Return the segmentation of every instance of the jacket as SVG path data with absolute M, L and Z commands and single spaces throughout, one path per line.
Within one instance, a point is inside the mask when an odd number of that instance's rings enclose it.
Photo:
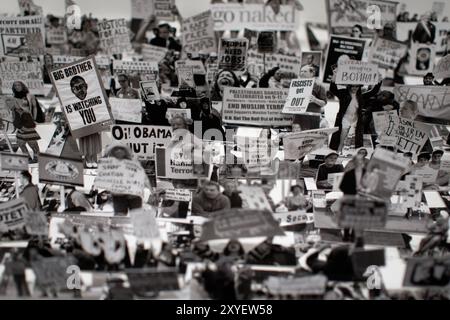
M 203 191 L 196 196 L 194 196 L 192 203 L 192 213 L 195 215 L 199 215 L 204 216 L 210 213 L 221 211 L 228 209 L 232 206 L 230 205 L 230 201 L 227 197 L 220 193 L 215 199 L 211 199 L 207 198 Z
M 22 192 L 19 193 L 20 197 L 24 199 L 30 210 L 34 210 L 39 211 L 41 210 L 41 203 L 38 190 L 36 186 L 32 184 L 29 184 L 23 188 Z

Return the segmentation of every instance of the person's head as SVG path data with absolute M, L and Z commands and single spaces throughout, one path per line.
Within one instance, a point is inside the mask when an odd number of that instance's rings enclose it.
M 182 109 L 186 109 L 187 107 L 187 102 L 186 98 L 182 97 L 178 99 L 177 102 L 177 106 Z
M 423 80 L 423 84 L 426 85 L 433 85 L 434 79 L 434 75 L 432 73 L 428 73 L 424 76 Z
M 70 84 L 71 90 L 72 92 L 78 99 L 83 100 L 86 98 L 88 91 L 88 86 L 86 82 L 83 77 L 77 76 L 75 76 L 71 79 Z
M 239 81 L 237 77 L 232 71 L 226 70 L 222 70 L 217 74 L 215 84 L 218 90 L 223 91 L 225 87 L 239 87 Z
M 245 252 L 242 246 L 239 241 L 235 240 L 230 240 L 230 241 L 224 250 L 224 255 L 228 256 L 239 255 L 239 256 L 244 254 Z
M 426 152 L 422 152 L 424 153 L 419 154 L 417 158 L 417 165 L 420 167 L 422 167 L 426 165 L 430 161 L 431 157 L 430 153 Z
M 312 66 L 308 65 L 306 65 L 302 67 L 300 71 L 300 78 L 314 78 L 315 76 L 315 70 Z
M 276 81 L 281 81 L 282 77 L 283 79 L 283 74 L 284 74 L 283 70 L 279 69 L 275 72 L 275 73 L 273 77 Z
M 131 151 L 127 146 L 123 145 L 115 145 L 109 150 L 108 155 L 109 157 L 113 157 L 119 160 L 126 160 L 124 159 L 130 160 L 132 159 L 132 155 Z
M 394 38 L 396 37 L 395 32 L 395 25 L 392 23 L 389 22 L 385 24 L 383 28 L 383 37 L 388 38 Z
M 356 38 L 361 38 L 363 33 L 363 29 L 361 25 L 357 24 L 355 24 L 352 28 L 351 37 Z
M 236 184 L 234 180 L 227 180 L 223 182 L 223 186 L 226 193 L 230 194 L 236 191 Z
M 430 22 L 431 18 L 431 13 L 429 12 L 424 13 L 421 17 L 421 21 L 426 22 L 426 23 Z
M 44 65 L 49 66 L 53 65 L 53 56 L 50 54 L 46 53 L 44 56 Z
M 314 57 L 311 53 L 310 55 L 307 55 L 306 58 L 306 63 L 312 65 L 314 61 Z
M 304 188 L 300 185 L 295 185 L 290 188 L 292 189 L 290 189 L 293 195 L 296 196 L 304 194 Z
M 293 123 L 292 126 L 292 132 L 301 132 L 302 130 L 301 125 L 298 123 Z
M 171 119 L 170 123 L 173 131 L 180 129 L 183 129 L 188 130 L 189 126 L 189 122 L 188 119 L 185 118 L 181 115 L 177 114 Z
M 211 106 L 209 98 L 205 97 L 204 97 L 200 99 L 200 103 L 202 111 L 209 111 Z
M 59 18 L 58 18 L 54 16 L 50 16 L 49 19 L 49 23 L 50 23 L 52 27 L 56 28 L 59 27 Z
M 28 94 L 29 92 L 29 90 L 27 86 L 21 81 L 15 81 L 13 84 L 12 89 L 14 96 L 16 96 L 22 94 Z
M 327 155 L 324 160 L 325 160 L 324 162 L 326 166 L 330 167 L 336 164 L 338 158 L 338 154 L 334 152 L 332 152 Z
M 357 157 L 361 159 L 363 159 L 367 157 L 368 153 L 367 149 L 363 148 L 361 148 L 357 151 L 356 156 Z
M 171 29 L 170 25 L 166 23 L 165 23 L 158 25 L 158 35 L 160 38 L 167 39 L 170 37 L 170 33 Z
M 220 187 L 217 183 L 210 181 L 206 183 L 205 183 L 203 187 L 203 191 L 205 195 L 208 199 L 213 199 L 217 198 L 220 193 Z
M 433 163 L 440 163 L 442 157 L 444 153 L 444 151 L 439 149 L 438 150 L 434 150 L 432 154 L 432 159 L 431 159 Z
M 122 89 L 127 89 L 129 87 L 130 83 L 129 77 L 125 74 L 120 74 L 118 77 L 118 81 Z
M 418 112 L 418 108 L 417 103 L 411 100 L 406 100 L 401 107 L 399 111 L 399 113 L 400 117 L 408 119 L 413 120 L 417 117 Z
M 20 175 L 20 181 L 23 186 L 25 186 L 32 183 L 32 178 L 31 174 L 27 171 L 22 171 Z
M 414 155 L 410 152 L 406 152 L 402 154 L 404 155 L 403 156 L 406 158 L 410 159 L 411 160 L 413 156 Z

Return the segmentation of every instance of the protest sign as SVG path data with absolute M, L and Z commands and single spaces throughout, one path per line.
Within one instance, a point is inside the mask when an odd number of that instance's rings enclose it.
M 7 231 L 20 229 L 24 227 L 25 223 L 25 216 L 27 213 L 28 209 L 23 199 L 19 198 L 20 199 L 12 200 L 0 204 L 0 226 L 6 227 Z
M 14 82 L 19 81 L 23 82 L 28 88 L 31 93 L 37 95 L 41 95 L 44 89 L 42 73 L 42 69 L 39 62 L 26 62 L 13 61 L 9 62 L 4 62 L 0 63 L 0 73 L 1 87 L 3 94 L 13 94 L 12 87 Z
M 113 98 L 109 98 L 110 103 L 113 116 L 115 120 L 131 122 L 138 123 L 142 123 L 142 101 L 139 99 L 129 99 Z
M 264 285 L 267 289 L 272 295 L 288 295 L 297 298 L 304 296 L 309 298 L 313 296 L 323 296 L 326 291 L 327 282 L 328 280 L 326 276 L 322 275 L 314 275 L 312 276 L 293 277 L 288 277 L 270 276 L 264 281 Z
M 135 209 L 130 211 L 131 222 L 133 226 L 134 234 L 138 240 L 149 240 L 161 237 L 160 236 L 158 226 L 155 218 L 156 214 L 155 209 L 146 209 L 140 208 L 142 209 Z
M 394 87 L 394 91 L 396 100 L 401 106 L 405 101 L 410 100 L 417 103 L 418 111 L 419 115 L 431 118 L 450 120 L 450 89 L 446 86 L 415 86 L 402 85 Z
M 68 257 L 51 257 L 49 258 L 44 258 L 36 260 L 31 263 L 31 267 L 36 277 L 36 281 L 38 285 L 42 288 L 51 288 L 56 290 L 60 290 L 67 289 L 68 278 L 71 274 L 66 272 L 70 266 L 76 264 L 76 260 L 72 258 Z
M 369 56 L 369 62 L 377 64 L 380 68 L 391 69 L 395 69 L 398 65 L 400 61 L 406 54 L 408 50 L 407 44 L 400 42 L 377 37 L 371 48 Z
M 173 21 L 174 19 L 173 9 L 175 6 L 175 0 L 153 0 L 154 8 L 154 14 L 157 18 L 157 19 L 165 21 Z
M 46 40 L 47 44 L 54 45 L 63 45 L 67 43 L 67 33 L 65 28 L 61 26 L 60 26 L 56 28 L 50 28 L 46 30 Z
M 184 179 L 197 179 L 201 175 L 206 175 L 205 171 L 198 172 L 195 170 L 193 152 L 191 149 L 192 145 L 188 143 L 180 143 L 179 145 L 166 148 L 162 148 L 156 147 L 155 159 L 156 161 L 156 174 L 157 178 Z
M 151 16 L 154 12 L 154 9 L 153 0 L 131 0 L 131 17 L 137 19 L 146 19 Z
M 366 40 L 362 39 L 351 38 L 333 35 L 331 35 L 330 38 L 325 67 L 323 78 L 323 83 L 330 83 L 333 75 L 333 68 L 337 67 L 340 61 L 344 60 L 362 60 L 366 44 Z
M 329 135 L 339 130 L 336 128 L 326 128 L 324 129 L 309 130 L 305 131 L 292 133 L 287 134 L 283 139 L 284 149 L 284 155 L 286 160 L 296 160 L 301 158 L 305 156 L 311 152 L 321 148 L 325 142 L 328 142 Z
M 100 46 L 104 53 L 110 55 L 116 54 L 120 54 L 126 52 L 132 51 L 132 48 L 130 40 L 130 32 L 127 25 L 127 21 L 124 19 L 116 19 L 112 20 L 103 21 L 98 23 L 98 29 L 100 42 Z
M 431 22 L 435 27 L 435 40 L 434 40 L 436 52 L 438 54 L 442 54 L 446 51 L 447 39 L 447 31 L 450 30 L 450 22 Z M 397 40 L 403 42 L 411 42 L 411 36 L 417 27 L 420 22 L 397 22 L 397 26 L 396 30 Z
M 212 216 L 210 220 L 204 223 L 201 236 L 199 241 L 206 241 L 220 239 L 231 239 L 257 237 L 271 237 L 279 235 L 284 235 L 284 233 L 270 211 L 264 210 L 232 209 L 221 214 Z
M 126 74 L 130 79 L 132 88 L 140 89 L 140 81 L 154 81 L 159 79 L 159 70 L 158 63 L 154 61 L 133 61 L 117 60 L 113 60 L 113 71 L 115 75 Z
M 387 22 L 395 25 L 397 18 L 397 6 L 398 2 L 385 1 L 381 0 L 327 0 L 326 2 L 327 6 L 328 22 L 330 33 L 335 34 L 351 34 L 352 27 L 357 24 L 363 27 L 363 36 L 372 34 L 377 29 L 383 29 Z M 380 14 L 376 16 L 376 21 L 373 15 L 375 12 Z M 370 26 L 370 22 L 372 22 L 372 26 Z M 376 8 L 373 10 L 370 8 Z
M 165 189 L 165 200 L 182 201 L 191 201 L 192 199 L 192 193 L 190 190 L 186 189 Z
M 450 78 L 450 54 L 447 54 L 447 55 L 440 59 L 438 63 L 436 65 L 433 71 L 433 75 L 438 79 Z
M 306 224 L 313 223 L 314 221 L 314 214 L 312 213 L 307 213 L 306 211 L 302 210 L 297 210 L 299 211 L 295 211 L 283 213 L 274 213 L 274 218 L 277 220 L 281 227 L 282 227 L 301 224 Z
M 160 270 L 155 269 L 146 268 L 142 269 L 127 269 L 126 274 L 132 291 L 138 294 L 142 294 L 148 292 L 173 291 L 179 290 L 180 286 L 178 278 L 178 271 L 175 269 L 166 269 Z
M 223 98 L 223 121 L 227 123 L 264 126 L 289 126 L 292 121 L 292 116 L 282 114 L 281 112 L 284 106 L 288 93 L 288 89 L 264 89 L 242 88 L 225 87 Z
M 246 28 L 253 30 L 293 31 L 297 30 L 299 22 L 299 15 L 297 10 L 293 6 L 287 5 L 281 5 L 280 10 L 278 14 L 269 6 L 262 4 L 235 4 L 230 3 L 226 4 L 212 4 L 211 6 L 214 22 L 214 31 L 239 30 Z
M 247 64 L 247 57 L 248 39 L 243 38 L 239 39 L 226 39 L 222 38 L 220 41 L 219 51 L 218 58 L 219 69 L 226 69 L 230 71 L 241 72 L 245 71 Z
M 393 110 L 390 111 L 386 111 L 374 112 L 372 113 L 372 117 L 374 122 L 374 126 L 375 130 L 378 135 L 382 134 L 386 129 L 388 125 L 390 115 L 391 117 L 395 117 L 398 119 L 397 111 Z
M 409 75 L 418 76 L 423 76 L 433 71 L 434 67 L 434 63 L 436 54 L 435 47 L 434 45 L 425 44 L 421 44 L 413 42 L 410 49 L 409 56 L 409 63 L 406 68 Z
M 60 55 L 53 55 L 52 57 L 53 65 L 53 69 L 59 69 L 71 64 L 72 64 L 80 60 L 84 59 L 84 58 L 80 56 Z
M 262 188 L 257 186 L 251 186 L 241 185 L 237 188 L 240 192 L 240 196 L 242 200 L 242 206 L 244 209 L 257 210 L 267 210 L 272 211 L 271 206 Z
M 22 171 L 27 171 L 28 169 L 28 156 L 26 155 L 10 153 L 1 152 L 0 155 L 0 170 Z
M 43 34 L 39 33 L 29 33 L 24 36 L 24 41 L 26 44 L 26 48 L 23 48 L 23 51 L 21 51 L 22 55 L 26 56 L 37 57 L 45 54 L 44 45 Z
M 338 62 L 338 65 L 336 79 L 336 84 L 341 85 L 364 85 L 368 86 L 378 84 L 379 78 L 378 65 L 355 60 L 348 60 L 344 61 Z
M 67 186 L 84 186 L 83 163 L 81 159 L 73 159 L 63 158 L 48 154 L 40 153 L 38 157 L 39 159 L 39 182 Z
M 277 35 L 275 31 L 262 31 L 258 33 L 257 44 L 257 49 L 259 53 L 273 53 L 276 49 L 276 45 Z
M 168 49 L 161 47 L 148 44 L 143 44 L 142 49 L 142 54 L 144 61 L 153 61 L 158 63 L 166 57 L 168 50 Z
M 29 55 L 29 50 L 32 49 L 26 40 L 26 36 L 30 34 L 40 34 L 41 38 L 37 38 L 41 41 L 40 47 L 43 48 L 44 46 L 45 29 L 44 24 L 44 17 L 37 15 L 32 16 L 20 17 L 0 17 L 0 56 L 13 56 L 17 57 L 23 54 Z
M 397 139 L 396 145 L 398 149 L 404 152 L 410 152 L 418 154 L 425 144 L 429 137 L 430 127 L 423 123 L 399 117 L 398 125 L 395 131 L 395 135 Z
M 15 102 L 15 98 L 8 96 L 4 95 L 0 95 L 0 121 L 3 120 L 12 123 L 14 119 L 13 120 L 14 116 L 12 109 L 14 108 Z
M 387 220 L 387 203 L 383 201 L 373 200 L 365 198 L 360 198 L 352 196 L 345 196 L 340 199 L 339 208 L 337 218 L 339 226 L 343 228 L 352 228 L 362 230 L 367 229 L 384 228 Z
M 47 219 L 44 212 L 33 212 L 29 211 L 25 216 L 25 226 L 28 234 L 32 235 L 41 236 L 48 236 L 49 229 L 47 221 Z
M 184 118 L 185 119 L 191 119 L 191 110 L 189 109 L 170 108 L 169 108 L 168 107 L 166 114 L 166 116 L 169 121 L 169 122 L 176 116 L 180 116 Z
M 198 60 L 179 60 L 175 62 L 175 70 L 178 70 L 178 68 L 189 67 L 193 69 L 194 76 L 195 75 L 206 75 L 206 71 L 202 61 Z
M 98 174 L 94 182 L 95 188 L 107 190 L 114 194 L 122 194 L 133 195 L 143 197 L 145 185 L 145 172 L 139 162 L 130 160 L 119 160 L 115 158 L 103 158 L 99 161 L 98 168 Z
M 172 131 L 171 127 L 165 126 L 156 126 L 134 125 L 113 125 L 111 131 L 113 141 L 119 142 L 128 146 L 132 152 L 136 155 L 139 160 L 154 160 L 156 147 L 163 147 L 168 146 L 172 138 Z
M 141 97 L 142 97 L 144 101 L 149 102 L 153 101 L 160 100 L 160 95 L 157 84 L 155 80 L 150 80 L 152 81 L 141 81 L 140 84 L 140 89 Z
M 433 289 L 431 288 L 442 289 L 449 286 L 450 280 L 448 276 L 450 270 L 449 255 L 441 257 L 415 257 L 408 259 L 406 269 L 403 280 L 403 286 L 408 287 L 423 287 L 427 289 Z
M 183 20 L 182 25 L 182 32 L 183 36 L 182 40 L 183 46 L 183 50 L 188 53 L 196 54 L 201 53 L 207 53 L 216 52 L 217 50 L 216 40 L 214 32 L 214 23 L 211 11 L 209 10 Z
M 312 93 L 314 87 L 315 79 L 314 78 L 310 79 L 293 79 L 291 82 L 288 96 L 285 103 L 282 113 L 291 114 L 300 114 L 306 112 L 308 106 L 310 102 Z
M 295 56 L 291 56 L 280 54 L 266 54 L 264 55 L 254 50 L 248 50 L 248 60 L 247 65 L 248 71 L 251 75 L 259 78 L 263 74 L 265 69 L 267 71 L 275 67 L 279 67 L 281 71 L 294 74 L 296 78 L 300 73 L 301 67 L 301 59 Z
M 396 110 L 390 111 L 372 112 L 375 130 L 378 135 L 378 141 L 381 145 L 390 146 L 396 146 L 398 139 L 395 134 L 398 128 L 399 118 Z
M 439 170 L 436 170 L 428 166 L 425 166 L 421 168 L 414 169 L 414 175 L 417 176 L 421 177 L 424 184 L 435 184 L 438 176 Z
M 328 174 L 327 179 L 328 185 L 329 183 L 332 187 L 332 191 L 341 191 L 340 188 L 341 183 L 343 178 L 344 173 L 340 172 L 342 173 L 336 173 Z
M 111 124 L 111 115 L 108 106 L 108 101 L 93 57 L 90 57 L 60 69 L 53 70 L 51 73 L 51 80 L 56 89 L 62 108 L 71 130 L 72 135 L 76 138 L 90 135 L 104 130 L 104 126 Z
M 366 172 L 362 180 L 363 189 L 363 193 L 370 196 L 388 201 L 390 198 L 392 193 L 395 189 L 398 182 L 408 166 L 408 164 L 403 155 L 399 155 L 386 149 L 376 148 L 367 166 Z
M 196 86 L 194 79 L 194 71 L 192 67 L 190 66 L 183 66 L 177 68 L 178 83 L 178 87 L 181 88 L 195 88 Z

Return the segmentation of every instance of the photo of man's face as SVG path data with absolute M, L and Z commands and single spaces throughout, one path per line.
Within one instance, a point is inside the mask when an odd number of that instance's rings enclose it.
M 78 99 L 83 100 L 86 98 L 88 89 L 88 85 L 82 77 L 77 76 L 73 78 L 72 79 L 70 83 L 72 93 L 78 98 Z

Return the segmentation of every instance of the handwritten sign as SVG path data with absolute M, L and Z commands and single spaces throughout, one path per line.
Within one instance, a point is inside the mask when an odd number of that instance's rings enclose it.
M 413 121 L 400 117 L 396 131 L 395 130 L 395 135 L 397 139 L 397 143 L 396 144 L 399 150 L 406 152 L 412 152 L 416 154 L 419 153 L 428 139 L 429 135 L 430 128 L 425 124 L 415 121 Z
M 211 12 L 210 10 L 188 18 L 183 20 L 182 24 L 183 46 L 184 50 L 188 53 L 200 53 L 198 52 L 206 53 L 215 52 L 217 51 L 216 40 L 214 32 L 214 23 Z
M 433 72 L 434 76 L 438 79 L 450 78 L 450 54 L 447 54 L 447 55 L 440 59 L 438 63 L 436 65 Z
M 325 129 L 318 129 L 292 133 L 287 134 L 283 139 L 284 147 L 284 154 L 286 160 L 295 160 L 299 159 L 316 150 L 321 148 L 324 144 L 324 143 L 328 141 L 329 135 L 339 130 L 336 128 L 327 128 Z
M 111 105 L 111 108 L 114 119 L 117 120 L 138 123 L 142 123 L 142 101 L 139 99 L 128 99 L 112 98 L 108 98 Z
M 42 73 L 42 69 L 39 62 L 20 62 L 13 61 L 9 62 L 4 62 L 0 63 L 0 73 L 1 87 L 3 94 L 13 94 L 12 87 L 14 82 L 19 81 L 23 82 L 28 88 L 32 94 L 39 95 L 43 93 L 44 89 Z
M 111 55 L 115 54 L 119 54 L 127 52 L 132 51 L 132 48 L 130 40 L 130 32 L 127 25 L 127 21 L 124 19 L 117 19 L 104 21 L 98 23 L 98 29 L 100 41 L 100 46 L 105 54 Z
M 378 65 L 355 60 L 346 60 L 348 61 L 343 61 L 338 64 L 336 79 L 336 84 L 343 85 L 374 85 L 378 83 L 379 79 L 378 70 Z

